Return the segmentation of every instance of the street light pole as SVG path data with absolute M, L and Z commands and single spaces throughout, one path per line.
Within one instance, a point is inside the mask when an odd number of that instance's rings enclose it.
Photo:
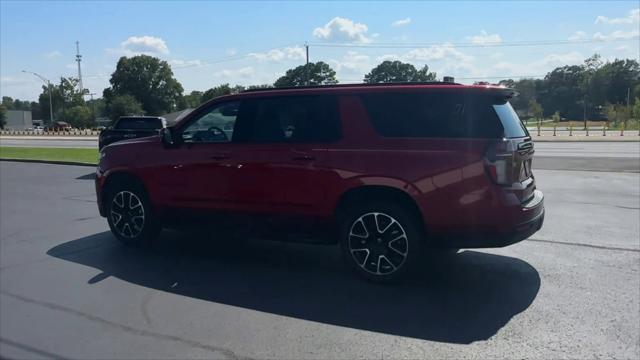
M 50 124 L 48 125 L 52 126 L 53 124 L 53 115 L 52 98 L 52 94 L 51 83 L 49 80 L 42 76 L 34 72 L 23 70 L 21 71 L 25 73 L 30 73 L 36 76 L 41 79 L 41 80 L 47 84 L 49 95 L 50 115 Z

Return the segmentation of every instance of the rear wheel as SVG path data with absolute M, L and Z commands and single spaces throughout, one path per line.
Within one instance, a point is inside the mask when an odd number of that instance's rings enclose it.
M 115 185 L 108 190 L 107 199 L 107 217 L 109 226 L 112 232 L 118 240 L 128 245 L 142 245 L 147 243 L 156 238 L 160 232 L 161 228 L 154 215 L 144 189 L 139 184 L 121 183 Z
M 344 258 L 357 273 L 369 280 L 380 282 L 388 282 L 397 280 L 405 275 L 414 265 L 421 252 L 422 234 L 419 220 L 409 211 L 399 205 L 383 203 L 373 203 L 348 209 L 340 227 L 341 243 Z

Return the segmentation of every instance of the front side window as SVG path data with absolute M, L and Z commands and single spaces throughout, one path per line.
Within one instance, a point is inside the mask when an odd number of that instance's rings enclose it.
M 185 127 L 182 133 L 182 140 L 186 143 L 219 143 L 230 142 L 233 138 L 233 134 L 236 120 L 240 106 L 240 102 L 231 102 L 229 103 L 219 104 L 214 106 L 199 116 Z
M 238 135 L 233 141 L 264 143 L 295 142 L 329 142 L 337 140 L 340 134 L 339 118 L 336 97 L 324 95 L 316 96 L 299 96 L 264 98 L 253 99 L 248 101 L 246 116 L 238 127 Z

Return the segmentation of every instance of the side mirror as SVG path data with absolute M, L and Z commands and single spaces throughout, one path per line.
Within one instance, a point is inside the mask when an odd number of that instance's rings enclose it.
M 160 136 L 161 140 L 165 147 L 173 147 L 177 145 L 177 142 L 175 138 L 173 133 L 172 128 L 168 127 L 160 129 Z

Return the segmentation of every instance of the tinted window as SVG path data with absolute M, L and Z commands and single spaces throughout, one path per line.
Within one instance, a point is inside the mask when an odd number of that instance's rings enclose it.
M 155 118 L 121 118 L 118 122 L 116 128 L 119 129 L 147 130 L 156 130 L 162 128 L 162 120 Z
M 504 136 L 508 138 L 525 137 L 530 136 L 526 128 L 517 115 L 517 114 L 508 102 L 500 105 L 492 105 L 498 115 L 503 125 L 504 129 Z
M 338 140 L 340 133 L 340 126 L 336 98 L 332 96 L 297 96 L 295 97 L 281 97 L 253 99 L 248 101 L 248 115 L 238 124 L 236 141 L 253 142 L 325 142 Z
M 208 109 L 188 124 L 182 132 L 182 138 L 185 143 L 201 143 L 224 142 L 230 142 L 233 136 L 236 119 L 238 115 L 240 106 L 240 102 L 232 102 L 215 105 Z
M 369 94 L 363 95 L 364 104 L 375 129 L 380 135 L 388 137 L 430 137 L 453 138 L 494 138 L 502 136 L 503 129 L 491 103 L 480 100 L 474 101 L 468 101 L 464 95 L 456 94 L 428 93 L 386 93 L 384 94 Z

